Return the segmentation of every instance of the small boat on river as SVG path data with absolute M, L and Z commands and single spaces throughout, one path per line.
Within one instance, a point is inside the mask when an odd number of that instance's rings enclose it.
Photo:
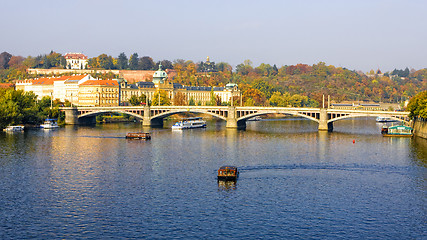
M 221 166 L 218 170 L 218 177 L 217 175 L 218 180 L 232 181 L 236 181 L 239 175 L 239 171 L 238 171 L 237 167 L 233 166 Z
M 24 131 L 24 126 L 18 125 L 14 126 L 8 126 L 4 129 L 3 130 L 3 131 L 8 132 L 17 132 Z
M 40 125 L 41 128 L 48 129 L 52 129 L 57 128 L 59 127 L 56 121 L 56 119 L 45 119 L 44 123 Z
M 387 117 L 378 116 L 376 119 L 376 122 L 396 122 L 397 120 Z
M 412 137 L 413 135 L 413 129 L 410 127 L 402 125 L 395 125 L 397 126 L 383 127 L 381 130 L 382 135 L 385 137 Z
M 200 117 L 193 117 L 195 118 L 190 118 L 184 119 L 180 121 L 175 123 L 172 127 L 173 130 L 192 129 L 193 128 L 205 128 L 206 126 L 206 121 L 205 121 Z
M 136 132 L 134 133 L 127 133 L 126 138 L 127 139 L 142 139 L 147 140 L 151 139 L 151 134 L 146 132 Z
M 255 116 L 255 117 L 250 118 L 246 121 L 259 121 L 263 119 L 259 116 Z

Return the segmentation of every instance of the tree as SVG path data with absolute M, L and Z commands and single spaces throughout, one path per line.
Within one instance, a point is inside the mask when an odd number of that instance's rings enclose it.
M 139 54 L 136 53 L 132 54 L 129 60 L 129 68 L 132 70 L 137 70 L 138 68 L 138 64 L 139 58 L 138 60 L 138 55 Z
M 273 106 L 280 107 L 287 107 L 288 103 L 287 99 L 279 92 L 274 92 L 269 100 L 271 105 Z
M 189 106 L 195 106 L 195 104 L 196 106 L 195 101 L 193 97 L 190 97 L 189 104 Z
M 182 92 L 177 92 L 174 97 L 173 102 L 175 106 L 183 106 L 187 105 L 186 101 L 186 97 L 185 94 L 181 93 Z M 193 101 L 194 103 L 194 100 Z
M 38 121 L 37 114 L 38 110 L 35 103 L 36 95 L 32 92 L 24 92 L 21 90 L 17 91 L 13 89 L 2 89 L 0 92 L 0 128 L 2 129 L 11 124 L 18 124 L 35 123 Z
M 113 61 L 112 57 L 105 54 L 102 54 L 97 57 L 97 61 L 99 65 L 100 68 L 107 69 L 113 69 L 114 67 Z
M 427 119 L 427 91 L 425 91 L 418 93 L 416 96 L 412 97 L 408 104 L 407 109 L 410 112 L 409 117 L 413 119 L 413 118 L 417 117 L 421 117 L 422 118 Z
M 270 98 L 272 93 L 274 89 L 274 87 L 262 79 L 257 79 L 251 84 L 253 89 L 254 88 L 257 89 L 264 93 L 264 95 L 268 98 Z
M 248 88 L 243 94 L 244 102 L 245 102 L 245 106 L 259 106 L 264 104 L 265 102 L 265 95 L 260 90 L 252 88 Z M 246 105 L 249 104 L 249 103 L 254 105 Z
M 92 57 L 94 58 L 89 58 L 88 63 L 88 64 L 90 67 L 91 68 L 98 68 L 100 67 L 98 61 L 97 57 Z M 69 63 L 68 66 L 65 67 L 68 69 L 72 68 L 71 67 L 71 66 Z
M 153 106 L 162 105 L 170 105 L 170 100 L 168 96 L 167 97 L 167 92 L 164 90 L 159 90 L 161 91 L 157 91 L 155 93 L 152 100 L 152 104 Z M 160 92 L 160 105 L 159 102 L 159 93 Z
M 123 52 L 119 54 L 117 61 L 118 69 L 122 70 L 123 69 L 127 69 L 128 65 L 128 59 L 124 52 Z
M 146 56 L 142 57 L 139 61 L 139 68 L 143 70 L 154 70 L 155 66 L 155 64 L 152 58 L 148 56 Z
M 50 60 L 46 55 L 43 57 L 43 63 L 42 68 L 47 69 L 49 69 L 51 67 Z
M 8 63 L 10 68 L 21 68 L 24 66 L 22 66 L 25 59 L 21 56 L 12 56 Z
M 63 66 L 61 67 L 66 68 L 67 66 L 66 67 L 67 63 L 65 57 L 61 56 L 60 59 L 60 66 Z
M 159 65 L 160 64 L 161 64 L 163 69 L 173 69 L 173 65 L 171 61 L 167 60 L 164 60 L 157 62 L 155 68 L 158 69 Z
M 146 104 L 146 95 L 142 94 L 141 96 L 132 95 L 129 100 L 129 103 L 133 106 L 138 106 L 144 104 Z
M 5 69 L 9 68 L 9 60 L 11 59 L 12 55 L 6 52 L 2 52 L 0 55 L 0 69 Z

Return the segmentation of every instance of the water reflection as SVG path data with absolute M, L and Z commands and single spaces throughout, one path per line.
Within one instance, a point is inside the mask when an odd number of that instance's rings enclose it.
M 421 166 L 427 167 L 427 139 L 425 139 L 418 137 L 414 137 L 411 142 L 410 147 L 411 145 L 411 151 L 410 151 L 413 155 L 413 160 L 414 158 L 415 162 Z
M 249 239 L 257 238 L 274 239 L 352 238 L 359 239 L 422 239 L 425 233 L 427 178 L 427 139 L 392 139 L 382 137 L 374 119 L 361 118 L 357 120 L 340 121 L 335 124 L 334 132 L 318 132 L 316 124 L 308 120 L 270 121 L 251 122 L 245 131 L 226 129 L 224 122 L 211 121 L 207 128 L 172 132 L 170 128 L 145 128 L 138 124 L 108 124 L 89 127 L 68 126 L 51 132 L 35 130 L 13 135 L 0 134 L 0 215 L 5 216 L 0 222 L 0 239 L 26 239 L 36 235 L 39 239 L 62 238 L 122 239 L 126 238 L 183 239 L 223 239 L 233 236 Z M 241 171 L 238 188 L 236 181 L 216 181 L 216 171 L 220 165 L 237 165 Z M 142 131 L 152 132 L 152 141 L 131 141 L 124 138 L 127 132 Z M 226 220 L 217 212 L 228 212 L 232 217 Z
M 218 189 L 222 191 L 236 190 L 236 182 L 238 181 L 224 180 L 217 180 L 218 184 Z

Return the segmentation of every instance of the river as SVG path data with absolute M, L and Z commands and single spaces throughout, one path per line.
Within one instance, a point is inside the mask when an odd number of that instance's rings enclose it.
M 304 119 L 269 120 L 247 123 L 247 130 L 228 130 L 223 122 L 209 121 L 208 128 L 179 131 L 171 131 L 172 122 L 166 122 L 163 129 L 143 129 L 139 123 L 108 124 L 93 126 L 68 126 L 55 130 L 32 129 L 19 134 L 0 133 L 0 239 L 241 239 L 427 239 L 427 140 L 419 138 L 387 138 L 380 135 L 380 126 L 372 117 L 338 121 L 334 125 L 334 132 L 317 132 L 317 124 Z M 234 165 L 240 168 L 240 177 L 236 183 L 216 182 L 216 171 L 222 165 Z M 141 130 L 150 131 L 153 138 L 149 141 L 123 139 L 126 133 Z

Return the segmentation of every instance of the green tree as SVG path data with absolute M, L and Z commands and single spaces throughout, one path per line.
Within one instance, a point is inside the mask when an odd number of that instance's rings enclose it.
M 138 106 L 144 104 L 146 104 L 146 95 L 142 94 L 141 96 L 132 95 L 129 100 L 129 103 L 133 106 Z
M 97 60 L 100 68 L 107 69 L 113 69 L 114 67 L 113 61 L 112 57 L 105 54 L 102 54 L 98 56 Z
M 195 106 L 195 104 L 196 106 L 195 101 L 193 97 L 190 97 L 189 104 L 191 106 Z
M 406 109 L 410 112 L 409 117 L 413 119 L 414 118 L 419 117 L 425 119 L 427 119 L 427 91 L 424 91 L 419 93 L 415 96 L 411 98 Z
M 129 68 L 132 70 L 137 70 L 138 68 L 138 61 L 139 63 L 138 55 L 139 54 L 135 53 L 133 54 L 132 54 L 129 60 Z
M 173 65 L 171 61 L 167 60 L 164 60 L 157 62 L 155 66 L 155 69 L 158 69 L 160 63 L 162 66 L 162 67 L 164 70 L 169 69 L 173 69 Z
M 36 95 L 32 92 L 24 92 L 21 90 L 17 91 L 13 89 L 2 89 L 0 92 L 0 126 L 2 129 L 11 124 L 20 124 L 35 123 L 38 121 L 37 116 L 37 109 L 35 101 Z
M 167 106 L 171 104 L 169 97 L 167 96 L 167 92 L 164 90 L 159 90 L 161 91 L 157 91 L 155 93 L 152 100 L 152 105 L 154 106 L 163 105 L 161 106 L 167 105 Z M 159 93 L 160 92 L 160 105 L 159 102 Z
M 155 68 L 155 64 L 152 58 L 148 56 L 145 56 L 140 59 L 139 60 L 139 68 L 143 70 L 154 70 Z
M 117 61 L 118 69 L 123 70 L 123 69 L 127 69 L 128 67 L 128 59 L 124 52 L 123 52 L 119 54 Z

